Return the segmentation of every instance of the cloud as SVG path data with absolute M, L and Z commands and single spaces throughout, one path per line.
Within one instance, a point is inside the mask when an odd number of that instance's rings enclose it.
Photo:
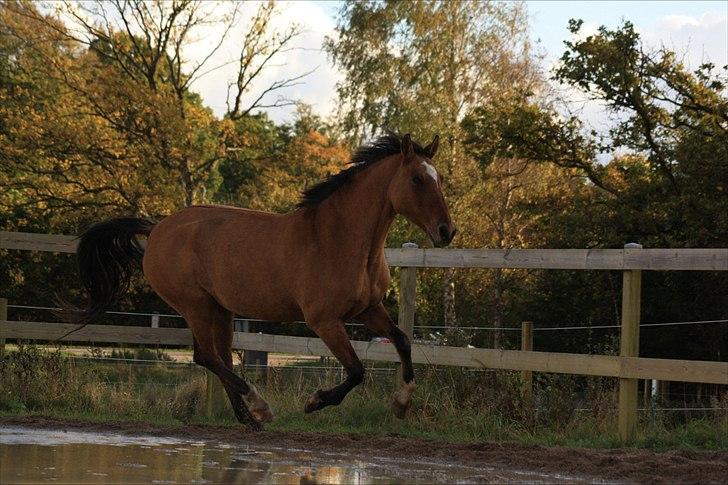
M 672 15 L 667 15 L 663 16 L 658 19 L 657 24 L 658 28 L 670 30 L 678 30 L 685 26 L 700 26 L 700 21 L 691 16 L 685 15 L 679 15 L 676 14 Z
M 673 30 L 679 30 L 686 27 L 707 28 L 725 23 L 728 15 L 722 14 L 710 13 L 705 13 L 698 18 L 688 15 L 672 14 L 659 17 L 656 24 L 658 29 Z
M 701 64 L 708 61 L 720 66 L 728 64 L 728 14 L 716 11 L 709 11 L 696 16 L 677 14 L 669 14 L 658 17 L 653 27 L 643 28 L 640 32 L 647 46 L 662 47 L 672 50 L 681 55 L 686 66 L 691 69 L 695 69 Z

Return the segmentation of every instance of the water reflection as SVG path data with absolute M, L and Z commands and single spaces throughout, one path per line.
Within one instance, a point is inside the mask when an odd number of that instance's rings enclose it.
M 0 483 L 70 482 L 75 483 L 258 483 L 287 484 L 342 483 L 346 484 L 459 482 L 535 482 L 572 481 L 572 477 L 557 477 L 515 471 L 451 466 L 443 464 L 400 462 L 393 459 L 380 458 L 367 462 L 352 460 L 344 455 L 317 454 L 303 450 L 256 450 L 220 443 L 145 436 L 130 436 L 113 433 L 99 433 L 51 430 L 20 427 L 0 427 Z
M 360 465 L 322 464 L 307 452 L 265 451 L 243 450 L 215 443 L 191 442 L 170 438 L 144 437 L 132 437 L 116 434 L 100 434 L 68 431 L 39 430 L 16 427 L 2 427 L 0 431 L 0 483 L 36 483 L 40 481 L 53 481 L 83 483 L 149 482 L 158 484 L 169 483 L 263 483 L 298 484 L 321 483 L 392 483 L 393 479 L 370 472 Z

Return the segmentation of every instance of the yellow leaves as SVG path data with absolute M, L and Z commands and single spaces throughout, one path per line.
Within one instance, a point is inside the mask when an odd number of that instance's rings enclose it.
M 257 168 L 261 174 L 251 186 L 246 187 L 245 192 L 247 197 L 246 205 L 257 209 L 284 212 L 291 210 L 299 200 L 302 191 L 344 168 L 351 155 L 345 146 L 333 142 L 323 133 L 311 129 L 308 132 L 294 136 L 286 145 L 281 153 Z

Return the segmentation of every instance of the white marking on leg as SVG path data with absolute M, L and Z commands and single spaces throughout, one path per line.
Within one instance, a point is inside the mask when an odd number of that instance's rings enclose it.
M 433 178 L 437 183 L 438 180 L 438 175 L 436 170 L 434 166 L 428 163 L 423 161 L 422 164 L 426 171 L 429 176 Z
M 260 421 L 265 422 L 272 421 L 274 416 L 267 402 L 261 398 L 256 389 L 252 384 L 248 384 L 249 388 L 249 392 L 244 397 L 245 400 L 249 407 L 251 414 Z
M 415 390 L 416 386 L 414 379 L 413 381 L 404 384 L 400 390 L 396 392 L 395 398 L 398 403 L 403 406 L 406 406 L 409 402 Z

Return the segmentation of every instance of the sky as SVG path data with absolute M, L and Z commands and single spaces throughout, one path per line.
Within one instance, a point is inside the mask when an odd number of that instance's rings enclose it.
M 594 33 L 601 24 L 614 29 L 625 20 L 631 20 L 647 45 L 655 48 L 664 46 L 684 55 L 685 64 L 693 68 L 708 60 L 719 66 L 728 65 L 728 1 L 526 1 L 530 25 L 531 38 L 543 56 L 542 67 L 546 73 L 552 68 L 564 51 L 563 41 L 570 37 L 567 27 L 569 18 L 581 18 L 584 22 L 583 33 Z M 299 1 L 280 2 L 275 27 L 283 30 L 292 22 L 297 22 L 304 30 L 304 34 L 296 40 L 296 48 L 282 55 L 264 75 L 254 90 L 262 90 L 274 80 L 299 74 L 315 68 L 314 72 L 306 78 L 304 83 L 286 90 L 285 95 L 312 105 L 314 111 L 325 117 L 335 112 L 335 84 L 343 76 L 332 65 L 322 49 L 322 43 L 327 36 L 334 36 L 340 2 L 334 1 Z M 235 66 L 229 65 L 202 77 L 193 87 L 219 117 L 224 113 L 227 85 L 235 74 Z M 209 65 L 220 65 L 235 57 L 245 26 L 245 18 L 250 16 L 255 7 L 254 3 L 244 3 L 241 20 Z M 193 45 L 188 54 L 192 60 L 199 58 L 213 45 L 219 32 L 210 31 L 201 36 L 201 40 Z M 293 116 L 293 107 L 268 109 L 271 118 L 277 122 L 289 122 Z M 606 123 L 597 104 L 584 107 L 585 116 L 594 124 Z M 569 93 L 578 102 L 578 93 Z

